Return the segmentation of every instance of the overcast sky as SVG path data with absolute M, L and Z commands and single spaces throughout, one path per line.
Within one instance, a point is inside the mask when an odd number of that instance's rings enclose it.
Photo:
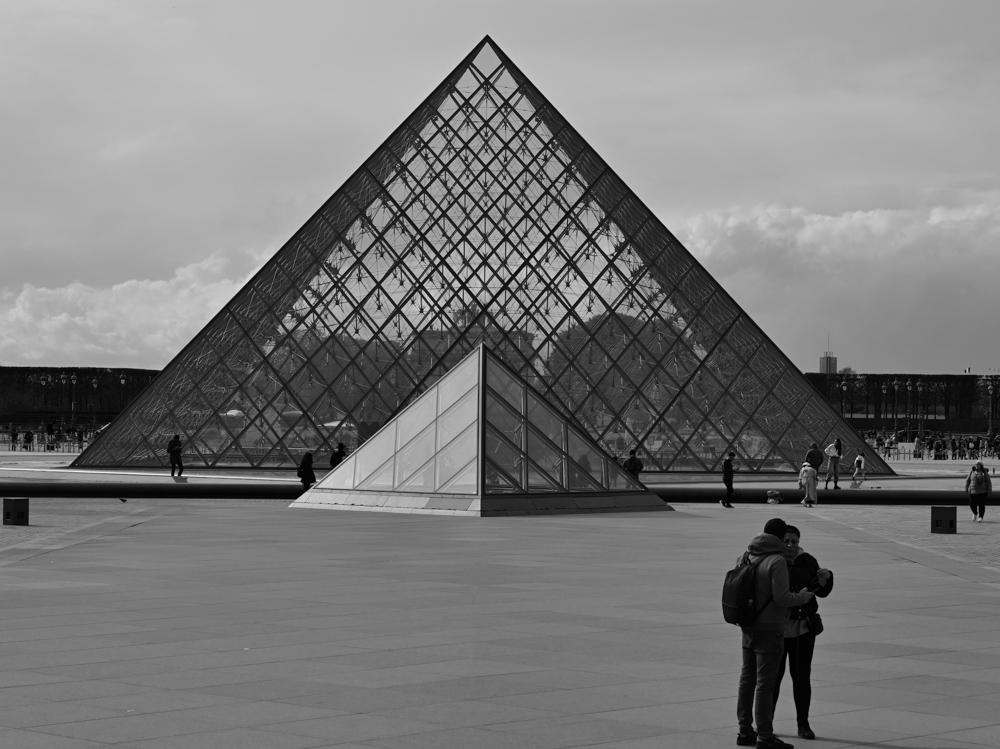
M 968 2 L 611 2 L 293 2 L 117 2 L 0 1 L 0 365 L 163 367 L 212 316 L 488 32 L 494 40 L 800 368 L 815 372 L 829 334 L 840 365 L 866 372 L 956 373 L 1000 368 L 995 338 L 1000 315 L 1000 2 Z

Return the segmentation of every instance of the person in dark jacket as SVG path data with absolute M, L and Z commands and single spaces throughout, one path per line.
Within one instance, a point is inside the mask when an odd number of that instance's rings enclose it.
M 965 485 L 965 489 L 969 496 L 969 505 L 976 522 L 983 522 L 987 500 L 992 488 L 989 473 L 981 461 L 977 461 L 967 477 Z
M 336 468 L 343 460 L 346 456 L 346 447 L 341 441 L 331 455 L 330 463 L 331 469 Z
M 632 477 L 638 480 L 643 464 L 636 454 L 636 449 L 630 450 L 628 459 L 625 460 L 623 467 Z
M 823 461 L 824 455 L 816 442 L 812 442 L 805 456 L 804 462 L 809 463 L 818 473 Z
M 297 470 L 297 475 L 300 479 L 306 492 L 316 480 L 316 478 L 313 467 L 313 456 L 311 452 L 306 452 Z
M 733 460 L 736 456 L 735 452 L 730 452 L 722 464 L 723 482 L 726 488 L 726 495 L 724 499 L 720 500 L 720 504 L 724 507 L 728 508 L 732 508 L 731 500 L 734 492 L 733 484 L 734 480 L 734 473 Z
M 737 564 L 759 562 L 756 573 L 755 601 L 765 601 L 752 625 L 742 628 L 742 668 L 739 683 L 737 706 L 739 729 L 736 743 L 741 746 L 756 746 L 760 749 L 792 749 L 790 745 L 776 737 L 773 730 L 773 695 L 779 667 L 784 656 L 784 634 L 789 608 L 806 605 L 815 595 L 809 591 L 793 592 L 789 590 L 784 538 L 787 526 L 779 517 L 766 522 L 763 533 L 753 537 L 746 554 L 740 556 Z
M 167 452 L 169 457 L 171 469 L 171 476 L 173 477 L 176 469 L 177 471 L 177 477 L 181 477 L 183 473 L 182 450 L 182 443 L 179 434 L 175 434 L 173 438 L 167 443 Z
M 784 635 L 784 653 L 778 672 L 773 694 L 773 700 L 776 707 L 787 660 L 792 686 L 799 736 L 806 739 L 814 739 L 815 735 L 809 724 L 809 713 L 811 698 L 811 666 L 817 633 L 810 629 L 810 617 L 818 614 L 818 602 L 814 597 L 804 605 L 790 608 Z M 798 528 L 789 525 L 786 529 L 784 540 L 789 571 L 789 589 L 795 591 L 810 590 L 820 597 L 826 597 L 832 591 L 833 577 L 829 570 L 821 569 L 816 559 L 802 550 L 799 544 L 801 534 Z M 814 620 L 814 628 L 818 622 Z

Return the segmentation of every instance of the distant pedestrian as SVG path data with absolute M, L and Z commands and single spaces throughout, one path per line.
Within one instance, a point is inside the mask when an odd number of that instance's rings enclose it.
M 731 500 L 734 492 L 733 484 L 734 480 L 734 471 L 733 460 L 736 456 L 735 452 L 730 452 L 727 457 L 723 462 L 722 466 L 723 476 L 723 482 L 726 488 L 726 495 L 724 499 L 720 500 L 720 504 L 724 507 L 728 508 L 732 508 Z
M 823 462 L 823 453 L 819 448 L 817 442 L 812 442 L 805 456 L 805 462 L 812 466 L 814 470 L 818 472 Z
M 18 437 L 19 437 L 17 428 L 14 426 L 10 426 L 10 443 L 9 450 L 13 451 L 17 450 L 18 441 Z
M 34 434 L 29 428 L 24 434 L 22 442 L 22 451 L 33 451 Z
M 313 456 L 311 452 L 306 452 L 297 470 L 297 475 L 303 485 L 303 490 L 306 491 L 316 482 L 316 477 L 313 468 Z
M 335 469 L 344 459 L 346 456 L 346 448 L 343 442 L 339 442 L 335 451 L 331 454 L 330 465 L 331 469 Z
M 169 457 L 171 470 L 171 477 L 175 476 L 175 469 L 177 472 L 177 478 L 181 477 L 183 473 L 182 451 L 183 447 L 179 434 L 175 434 L 173 438 L 167 443 L 167 452 Z
M 764 602 L 752 624 L 742 628 L 742 667 L 738 688 L 737 715 L 739 730 L 736 743 L 741 746 L 755 746 L 759 749 L 793 749 L 790 745 L 775 736 L 773 728 L 774 703 L 773 698 L 778 672 L 784 656 L 784 635 L 789 607 L 805 605 L 815 597 L 811 591 L 790 592 L 788 566 L 785 559 L 784 539 L 787 527 L 783 520 L 776 518 L 766 522 L 763 533 L 754 537 L 738 564 L 758 564 L 755 573 L 756 582 L 754 600 Z
M 969 505 L 976 522 L 983 522 L 986 504 L 992 489 L 990 476 L 982 461 L 977 461 L 971 470 L 966 480 L 966 491 L 969 495 Z
M 853 479 L 855 483 L 859 483 L 859 474 L 862 482 L 866 479 L 865 472 L 865 460 L 863 454 L 859 453 L 856 457 L 854 463 L 854 468 Z
M 804 489 L 804 497 L 800 503 L 807 507 L 813 507 L 818 501 L 818 475 L 817 470 L 809 463 L 807 462 L 802 465 L 799 476 L 799 488 Z
M 643 464 L 636 454 L 636 449 L 630 450 L 628 459 L 625 460 L 623 467 L 632 477 L 638 480 Z
M 829 490 L 829 483 L 832 477 L 834 484 L 834 490 L 840 489 L 839 484 L 839 466 L 843 451 L 842 443 L 840 438 L 836 438 L 834 442 L 826 448 L 826 453 L 828 462 L 824 488 Z

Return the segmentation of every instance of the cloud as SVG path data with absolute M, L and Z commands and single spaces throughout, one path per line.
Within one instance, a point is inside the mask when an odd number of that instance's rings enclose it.
M 991 339 L 991 327 L 1000 309 L 993 286 L 1000 245 L 1000 192 L 966 194 L 962 203 L 824 214 L 799 206 L 763 205 L 697 214 L 677 223 L 671 228 L 797 366 L 815 372 L 829 332 L 840 365 L 863 371 L 959 372 L 967 365 L 980 372 L 998 364 L 985 342 Z
M 5 290 L 0 298 L 0 364 L 9 365 L 163 367 L 232 297 L 248 279 L 250 275 L 233 278 L 236 262 L 217 254 L 196 263 L 176 269 L 172 278 L 165 280 L 131 280 L 103 289 L 76 282 L 55 288 L 25 285 L 18 291 Z
M 1000 308 L 994 288 L 1000 237 L 1000 191 L 951 196 L 951 200 L 906 208 L 860 210 L 826 214 L 799 206 L 772 204 L 697 213 L 671 222 L 676 235 L 800 369 L 815 372 L 829 333 L 839 364 L 862 372 L 957 373 L 969 366 L 977 373 L 1000 365 L 989 343 Z M 104 288 L 77 282 L 51 288 L 33 285 L 0 292 L 0 363 L 14 365 L 163 367 L 223 307 L 267 258 L 265 254 L 247 251 L 229 256 L 219 253 L 175 269 L 168 280 L 131 280 Z
M 100 153 L 100 157 L 104 162 L 113 163 L 141 155 L 167 143 L 170 139 L 181 131 L 185 126 L 181 123 L 175 123 L 170 125 L 163 126 L 138 135 L 121 138 L 107 145 Z

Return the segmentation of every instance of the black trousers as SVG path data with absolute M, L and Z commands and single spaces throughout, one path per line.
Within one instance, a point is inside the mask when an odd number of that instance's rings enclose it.
M 734 490 L 733 483 L 732 481 L 723 481 L 726 488 L 726 494 L 725 501 L 730 502 L 732 498 Z
M 969 505 L 972 512 L 980 517 L 984 517 L 986 505 L 987 494 L 973 494 L 969 493 Z
M 793 700 L 795 704 L 797 721 L 800 726 L 808 723 L 811 698 L 811 667 L 814 651 L 816 635 L 809 633 L 797 637 L 784 639 L 784 655 L 781 660 L 773 693 L 773 703 L 777 705 L 781 683 L 786 669 L 786 658 L 792 681 Z

